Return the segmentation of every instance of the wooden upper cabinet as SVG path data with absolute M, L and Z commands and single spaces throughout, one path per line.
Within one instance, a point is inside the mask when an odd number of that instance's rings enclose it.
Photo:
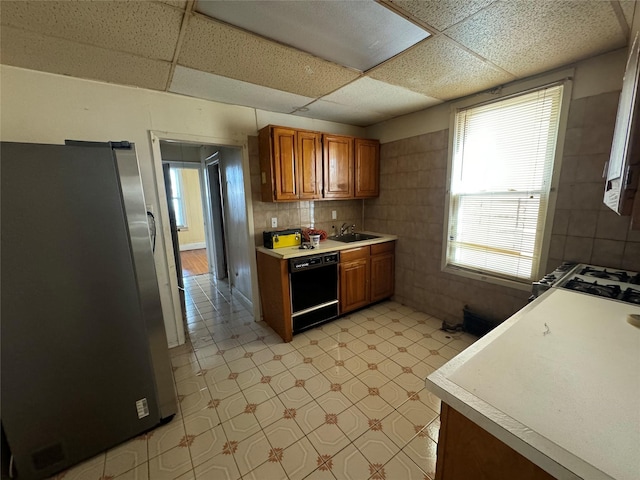
M 277 199 L 282 200 L 294 200 L 298 198 L 297 179 L 296 144 L 296 130 L 280 128 L 273 128 L 273 135 L 274 165 L 275 189 L 274 193 Z
M 354 138 L 350 137 L 333 135 L 323 135 L 324 197 L 324 198 L 337 199 L 354 197 L 354 163 L 353 159 L 354 145 Z
M 259 156 L 260 160 L 262 201 L 267 202 L 323 199 L 342 199 L 375 197 L 379 195 L 379 142 L 377 141 L 270 125 L 259 130 Z
M 379 180 L 380 176 L 379 167 L 379 154 L 380 146 L 378 140 L 371 140 L 355 138 L 355 198 L 377 197 L 379 194 Z
M 294 201 L 304 199 L 316 199 L 322 197 L 322 155 L 321 134 L 315 132 L 301 131 L 284 127 L 267 126 L 259 131 L 259 148 L 262 194 L 262 200 L 267 202 L 280 201 Z
M 295 200 L 299 198 L 297 183 L 296 142 L 296 130 L 280 127 L 265 127 L 259 131 L 259 147 L 262 193 L 262 201 L 274 201 Z
M 316 132 L 298 131 L 297 136 L 298 181 L 298 190 L 300 199 L 317 199 L 322 198 L 322 151 L 321 134 Z

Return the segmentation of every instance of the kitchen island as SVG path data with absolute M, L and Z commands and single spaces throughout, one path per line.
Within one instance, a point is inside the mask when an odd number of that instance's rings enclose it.
M 463 466 L 476 465 L 475 478 L 550 478 L 569 479 L 637 480 L 640 475 L 640 329 L 626 322 L 629 314 L 640 314 L 640 306 L 601 298 L 563 289 L 551 289 L 428 377 L 425 386 L 444 401 L 436 479 L 464 479 Z M 459 438 L 460 429 L 469 431 L 477 426 L 489 441 L 470 444 L 468 449 L 448 449 L 446 437 Z M 519 456 L 531 467 L 526 473 L 510 461 Z M 505 454 L 503 462 L 494 460 L 503 446 L 514 454 Z M 463 418 L 461 422 L 447 426 L 450 415 Z M 482 454 L 495 461 L 485 463 L 476 461 Z M 492 448 L 490 439 L 497 440 L 500 448 Z M 523 471 L 523 475 L 509 476 L 509 472 Z

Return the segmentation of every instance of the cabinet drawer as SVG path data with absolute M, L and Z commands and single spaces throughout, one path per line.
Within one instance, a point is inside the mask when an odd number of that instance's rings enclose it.
M 370 246 L 371 251 L 371 255 L 376 255 L 378 254 L 394 252 L 395 247 L 395 243 L 394 241 L 390 241 L 388 242 L 376 244 Z
M 340 263 L 347 262 L 353 260 L 365 258 L 369 257 L 370 253 L 370 246 L 363 246 L 365 247 L 353 248 L 355 249 L 345 250 L 340 252 Z

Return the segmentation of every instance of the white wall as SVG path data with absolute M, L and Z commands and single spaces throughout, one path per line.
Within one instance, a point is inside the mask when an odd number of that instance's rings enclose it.
M 243 168 L 248 174 L 247 135 L 256 135 L 259 127 L 271 123 L 342 134 L 363 136 L 364 129 L 340 124 L 266 112 L 239 106 L 228 105 L 171 94 L 121 86 L 16 68 L 2 65 L 0 69 L 0 103 L 2 112 L 0 120 L 0 141 L 61 144 L 66 139 L 94 141 L 127 140 L 136 144 L 146 202 L 157 213 L 159 233 L 155 258 L 168 342 L 173 346 L 185 341 L 179 312 L 175 265 L 172 259 L 166 200 L 157 193 L 164 191 L 158 146 L 152 144 L 150 131 L 162 132 L 160 138 L 192 139 L 206 143 L 243 146 Z M 246 191 L 247 208 L 251 208 L 250 191 Z M 252 219 L 249 228 L 253 232 Z M 255 277 L 255 268 L 250 273 Z
M 200 185 L 199 168 L 179 168 L 182 176 L 183 197 L 187 227 L 181 227 L 178 233 L 180 248 L 181 251 L 199 248 L 205 248 L 205 234 L 202 201 L 202 197 Z

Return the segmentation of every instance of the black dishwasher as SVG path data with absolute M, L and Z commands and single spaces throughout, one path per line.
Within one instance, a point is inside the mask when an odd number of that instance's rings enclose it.
M 337 252 L 326 253 L 295 258 L 289 260 L 289 272 L 291 307 L 293 323 L 293 333 L 297 333 L 335 318 L 338 316 L 338 266 L 339 256 Z

